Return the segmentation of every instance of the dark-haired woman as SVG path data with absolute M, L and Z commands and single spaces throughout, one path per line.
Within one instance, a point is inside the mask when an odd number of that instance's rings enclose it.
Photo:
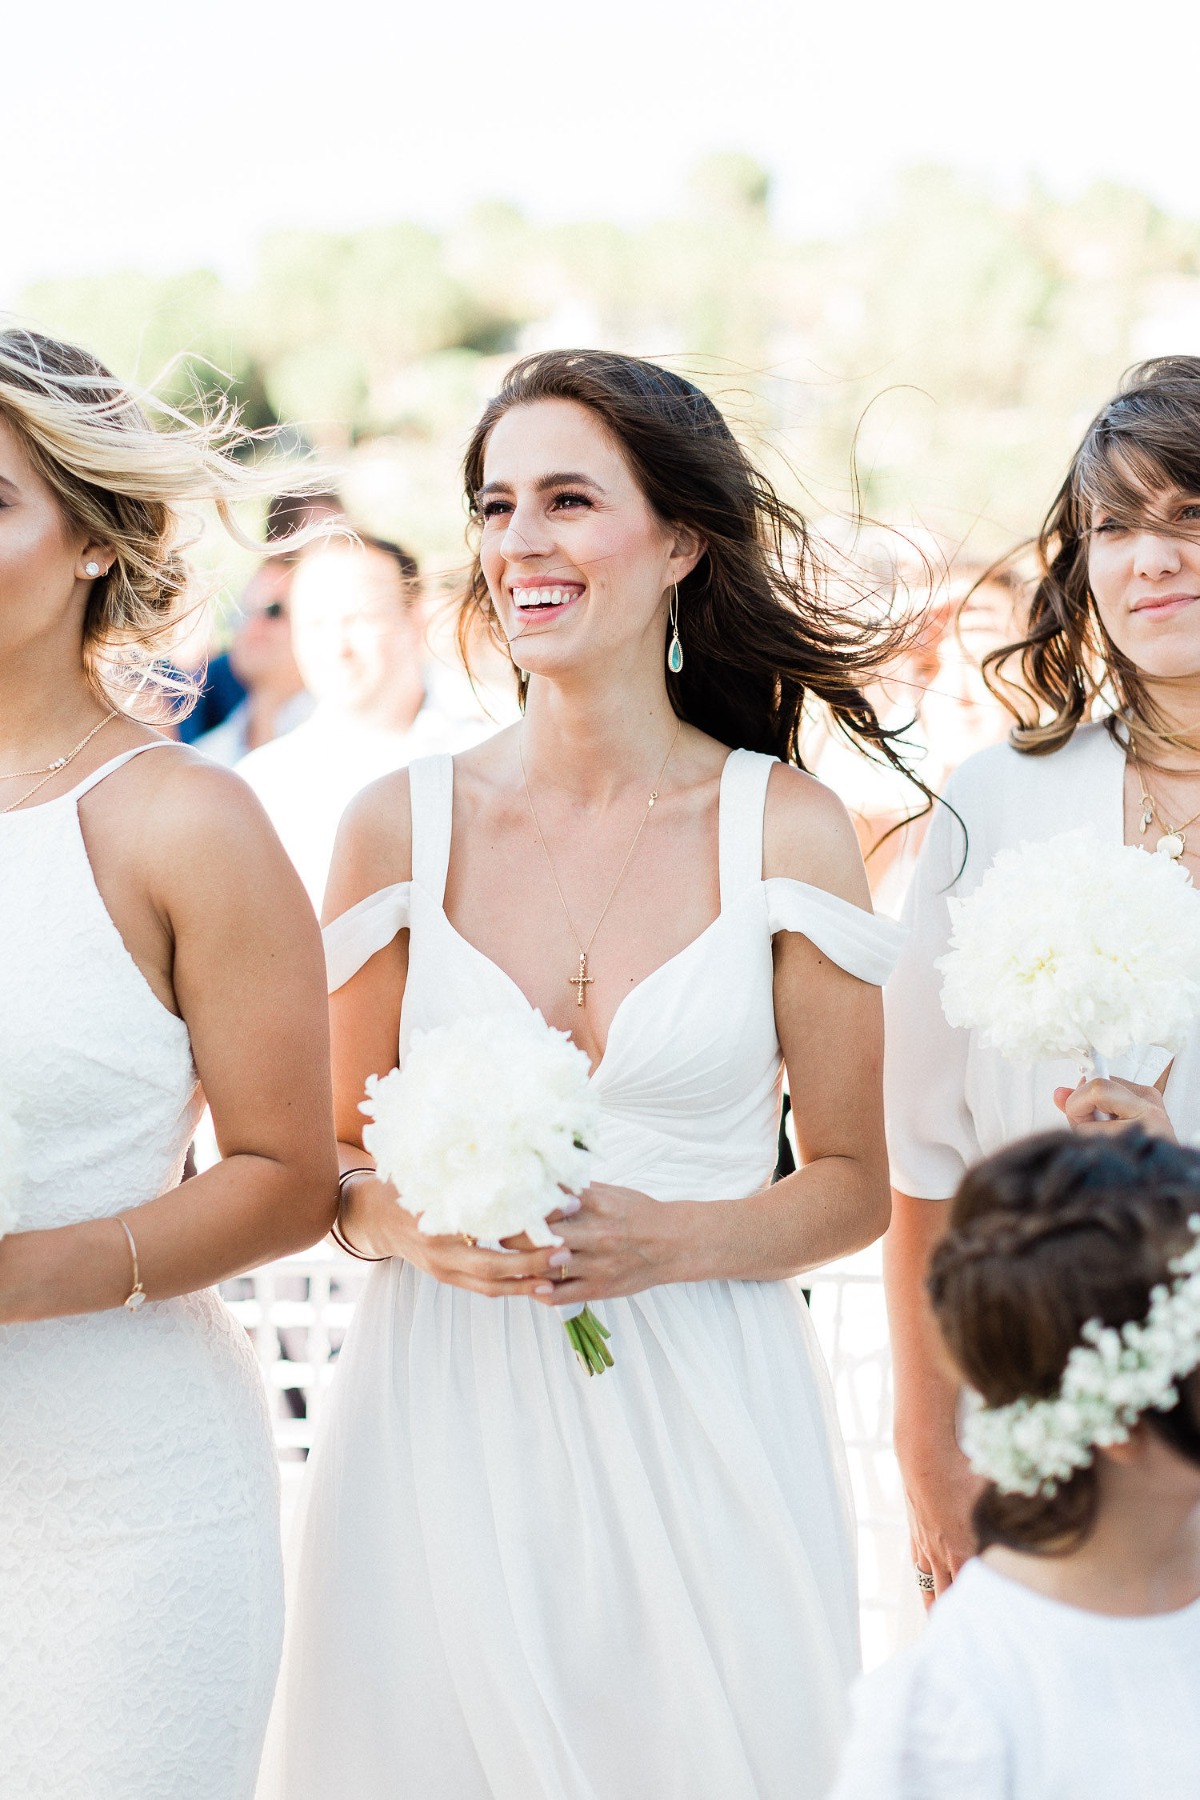
M 312 1469 L 266 1793 L 290 1800 L 631 1800 L 709 1794 L 730 1800 L 818 1796 L 830 1781 L 857 1644 L 852 1524 L 827 1384 L 795 1275 L 877 1236 L 887 1220 L 880 1086 L 881 982 L 891 961 L 894 927 L 873 919 L 851 825 L 833 797 L 793 765 L 801 700 L 816 691 L 865 737 L 879 730 L 857 687 L 885 643 L 822 610 L 805 556 L 783 561 L 804 530 L 745 460 L 716 408 L 691 384 L 632 358 L 586 352 L 545 355 L 517 365 L 476 429 L 464 471 L 480 547 L 464 625 L 482 616 L 509 649 L 525 701 L 522 723 L 475 751 L 423 762 L 366 790 L 345 818 L 327 897 L 345 1240 L 379 1264 L 356 1317 Z M 564 1248 L 507 1255 L 420 1234 L 363 1156 L 358 1105 L 367 1075 L 394 1067 L 414 1032 L 475 1013 L 535 1007 L 590 1055 L 603 1116 L 597 1179 L 560 1224 Z M 588 1382 L 570 1354 L 557 1306 L 589 1301 L 610 1327 L 616 1368 Z M 786 1057 L 804 1169 L 772 1187 L 781 1064 Z
M 984 1483 L 975 1514 L 982 1554 L 953 1585 L 920 1644 L 863 1682 L 856 1704 L 856 1726 L 832 1800 L 1128 1800 L 1195 1795 L 1200 1781 L 1200 1162 L 1200 1154 L 1135 1130 L 1109 1139 L 1041 1134 L 988 1158 L 967 1176 L 954 1202 L 949 1233 L 934 1256 L 930 1283 L 934 1312 L 958 1370 L 984 1402 L 968 1428 L 968 1442 Z M 1138 1373 L 1107 1389 L 1090 1329 L 1096 1322 L 1122 1332 Z M 1095 1397 L 1081 1407 L 1072 1395 L 1077 1380 Z
M 929 1596 L 945 1587 L 974 1548 L 970 1511 L 976 1487 L 954 1437 L 957 1385 L 943 1364 L 923 1290 L 930 1251 L 945 1227 L 945 1201 L 977 1158 L 1032 1131 L 1060 1124 L 1112 1131 L 1136 1119 L 1153 1131 L 1200 1143 L 1200 1031 L 1173 1061 L 1151 1049 L 1118 1067 L 1119 1080 L 1083 1083 L 1068 1061 L 1020 1070 L 942 1017 L 937 961 L 949 942 L 948 898 L 972 892 L 1000 850 L 1086 825 L 1107 839 L 1178 857 L 1200 877 L 1200 358 L 1170 358 L 1139 366 L 1090 426 L 1038 540 L 1041 569 L 1023 642 L 1000 654 L 992 679 L 1018 716 L 1010 742 L 972 757 L 952 778 L 927 840 L 907 908 L 910 936 L 888 989 L 888 1127 L 894 1191 L 892 1225 L 884 1247 L 895 1374 L 895 1441 L 908 1495 L 918 1581 Z M 1094 1124 L 1097 1110 L 1116 1123 Z

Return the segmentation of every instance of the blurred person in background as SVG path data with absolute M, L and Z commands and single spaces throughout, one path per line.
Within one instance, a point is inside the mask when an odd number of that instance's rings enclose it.
M 878 712 L 895 728 L 911 721 L 900 746 L 924 782 L 936 793 L 966 757 L 1005 736 L 1010 720 L 1005 708 L 988 689 L 981 668 L 988 653 L 1013 640 L 1021 628 L 1021 583 L 1011 572 L 952 563 L 939 594 L 921 596 L 928 606 L 924 630 L 906 650 L 904 658 L 871 690 Z M 890 764 L 863 757 L 841 737 L 829 735 L 812 749 L 810 766 L 839 795 L 854 820 L 877 910 L 898 917 L 930 819 L 928 811 L 914 811 L 912 789 Z
M 235 633 L 228 650 L 210 660 L 197 710 L 179 725 L 179 737 L 193 743 L 213 760 L 231 767 L 251 752 L 296 726 L 314 710 L 292 650 L 289 597 L 297 556 L 287 552 L 265 562 L 255 571 L 242 596 Z M 275 496 L 267 506 L 266 540 L 276 544 L 322 522 L 339 518 L 343 510 L 335 494 Z M 203 728 L 193 728 L 198 716 Z
M 247 698 L 247 690 L 232 668 L 228 654 L 223 651 L 206 658 L 204 636 L 198 634 L 199 638 L 191 656 L 185 656 L 178 666 L 179 672 L 194 678 L 199 689 L 194 709 L 185 716 L 175 719 L 169 728 L 172 736 L 185 743 L 194 744 L 221 726 Z
M 223 659 L 244 690 L 244 697 L 220 723 L 194 740 L 197 748 L 222 765 L 233 766 L 251 752 L 285 733 L 311 715 L 314 704 L 306 689 L 292 649 L 289 602 L 293 570 L 289 563 L 279 559 L 266 563 L 253 577 L 242 595 L 236 631 Z
M 358 533 L 357 539 L 323 542 L 300 554 L 290 591 L 292 647 L 302 679 L 316 706 L 307 722 L 247 756 L 238 769 L 261 800 L 316 906 L 321 902 L 338 824 L 347 804 L 362 787 L 416 758 L 463 748 L 489 732 L 476 722 L 451 716 L 427 696 L 418 563 L 405 549 L 388 541 Z

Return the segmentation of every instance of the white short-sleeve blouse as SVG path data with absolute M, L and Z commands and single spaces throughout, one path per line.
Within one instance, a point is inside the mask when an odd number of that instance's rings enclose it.
M 1079 728 L 1065 747 L 1045 757 L 1019 754 L 1006 744 L 988 748 L 966 761 L 945 786 L 947 805 L 936 808 L 904 911 L 908 939 L 885 991 L 887 1042 L 885 1085 L 893 1185 L 900 1191 L 926 1199 L 949 1199 L 967 1169 L 982 1156 L 1032 1132 L 1064 1127 L 1063 1116 L 1053 1104 L 1054 1088 L 1078 1083 L 1078 1068 L 1066 1059 L 1020 1069 L 980 1043 L 975 1032 L 949 1026 L 940 1008 L 941 975 L 934 965 L 948 948 L 950 923 L 947 899 L 973 892 L 1001 849 L 1042 841 L 1082 825 L 1119 844 L 1124 834 L 1124 753 L 1101 723 Z M 1200 1031 L 1195 1031 L 1174 1062 L 1164 1097 L 1180 1141 L 1200 1143 Z M 1156 1080 L 1166 1062 L 1162 1054 L 1150 1053 L 1113 1062 L 1113 1073 L 1146 1083 Z

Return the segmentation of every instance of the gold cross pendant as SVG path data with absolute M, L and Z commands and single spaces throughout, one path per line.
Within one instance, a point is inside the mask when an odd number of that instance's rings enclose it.
M 577 1006 L 584 1006 L 586 997 L 585 993 L 586 985 L 593 985 L 593 979 L 587 973 L 587 952 L 580 951 L 578 973 L 574 976 L 568 978 L 568 984 L 574 986 L 577 991 Z

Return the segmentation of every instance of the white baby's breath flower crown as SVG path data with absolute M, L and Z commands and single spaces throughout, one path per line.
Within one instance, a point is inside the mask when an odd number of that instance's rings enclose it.
M 1118 1329 L 1091 1319 L 1082 1329 L 1083 1342 L 1071 1349 L 1057 1396 L 1042 1400 L 1025 1399 L 990 1409 L 977 1400 L 963 1422 L 961 1445 L 975 1471 L 1007 1494 L 1052 1495 L 1060 1484 L 1091 1463 L 1096 1448 L 1127 1441 L 1138 1418 L 1148 1410 L 1168 1410 L 1179 1401 L 1177 1382 L 1200 1366 L 1200 1213 L 1188 1219 L 1194 1244 L 1169 1265 L 1175 1280 L 1153 1288 L 1146 1320 L 1129 1322 Z

